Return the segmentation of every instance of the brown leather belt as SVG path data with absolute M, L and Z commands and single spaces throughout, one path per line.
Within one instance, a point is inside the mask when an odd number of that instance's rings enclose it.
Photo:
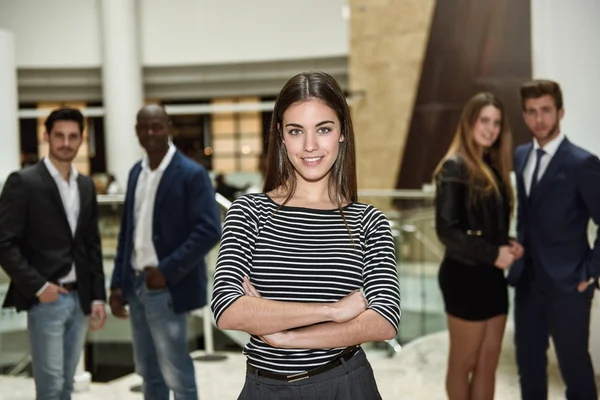
M 361 350 L 360 346 L 351 346 L 346 349 L 335 359 L 315 369 L 296 374 L 288 375 L 279 374 L 260 370 L 248 364 L 247 367 L 247 371 L 253 374 L 255 373 L 259 376 L 266 378 L 286 381 L 290 383 L 310 378 L 310 377 L 318 375 L 342 365 L 342 361 L 347 361 Z

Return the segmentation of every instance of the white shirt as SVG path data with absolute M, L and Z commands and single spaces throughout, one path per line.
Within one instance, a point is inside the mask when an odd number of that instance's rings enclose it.
M 43 161 L 50 174 L 54 180 L 58 188 L 62 202 L 68 221 L 73 236 L 76 229 L 80 211 L 80 196 L 77 181 L 78 173 L 75 167 L 71 165 L 69 181 L 65 180 L 57 169 L 47 156 Z M 59 279 L 59 283 L 68 283 L 77 281 L 75 267 L 74 263 L 69 273 L 65 276 Z
M 545 153 L 541 156 L 537 179 L 538 183 L 540 181 L 549 164 L 565 137 L 565 136 L 561 131 L 557 136 L 548 142 L 543 148 Z M 541 148 L 537 141 L 534 138 L 533 144 L 533 148 L 529 155 L 528 160 L 523 172 L 524 183 L 527 195 L 529 195 L 532 180 L 536 162 L 537 154 L 537 149 Z
M 134 243 L 134 249 L 131 262 L 135 270 L 142 270 L 146 267 L 151 266 L 158 266 L 159 261 L 156 252 L 153 241 L 153 218 L 155 202 L 157 191 L 164 172 L 169 165 L 176 151 L 175 146 L 169 142 L 169 149 L 157 169 L 151 170 L 149 166 L 149 161 L 147 155 L 143 158 L 141 165 L 142 169 L 139 175 L 135 191 L 134 216 L 134 229 L 133 233 Z

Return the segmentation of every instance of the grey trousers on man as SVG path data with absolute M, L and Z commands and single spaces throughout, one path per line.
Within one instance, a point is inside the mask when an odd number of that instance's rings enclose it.
M 291 383 L 284 381 L 262 377 L 255 373 L 247 372 L 245 384 L 238 400 L 382 400 L 376 385 L 372 369 L 363 351 L 361 350 L 347 361 L 342 361 L 342 365 L 318 375 L 299 381 Z

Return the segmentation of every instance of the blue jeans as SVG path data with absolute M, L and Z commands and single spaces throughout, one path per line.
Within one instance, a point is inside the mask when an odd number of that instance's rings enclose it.
M 156 290 L 147 289 L 145 282 L 146 274 L 142 272 L 135 277 L 133 293 L 128 297 L 129 309 L 133 338 L 133 346 L 136 372 L 143 378 L 143 391 L 145 400 L 169 400 L 169 390 L 173 391 L 175 400 L 198 400 L 193 362 L 188 350 L 187 337 L 187 317 L 185 313 L 177 314 L 173 313 L 171 296 L 168 289 Z
M 34 380 L 36 387 L 36 400 L 69 400 L 73 391 L 74 377 L 83 347 L 87 330 L 88 319 L 83 313 L 79 304 L 79 300 L 76 290 L 66 294 L 60 294 L 58 300 L 52 303 L 42 303 L 34 305 L 28 312 L 28 329 L 31 351 Z

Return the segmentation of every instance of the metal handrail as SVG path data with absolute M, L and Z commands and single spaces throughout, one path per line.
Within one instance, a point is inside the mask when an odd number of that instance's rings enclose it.
M 435 190 L 422 190 L 412 189 L 398 190 L 376 189 L 361 189 L 357 191 L 359 197 L 386 197 L 394 200 L 411 199 L 433 199 L 435 196 Z M 97 194 L 98 204 L 112 204 L 124 202 L 125 196 L 124 194 Z M 220 206 L 228 209 L 232 202 L 230 201 L 218 193 L 216 193 L 216 199 Z

